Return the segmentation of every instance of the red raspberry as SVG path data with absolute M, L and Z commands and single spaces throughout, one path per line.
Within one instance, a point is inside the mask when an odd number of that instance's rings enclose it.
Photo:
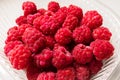
M 92 30 L 102 25 L 102 20 L 103 22 L 102 16 L 96 11 L 87 11 L 84 16 L 82 20 L 81 25 L 86 25 L 87 26 Z
M 8 51 L 9 52 L 16 46 L 22 44 L 22 42 L 20 41 L 12 41 L 8 42 L 5 46 L 4 49 L 5 54 L 8 55 Z
M 51 51 L 48 47 L 47 49 L 43 49 L 42 52 L 38 53 L 40 54 L 35 55 L 35 57 L 34 57 L 38 67 L 46 68 L 51 66 L 52 64 L 53 51 Z
M 29 49 L 27 49 L 29 48 L 25 46 L 21 44 L 22 45 L 17 45 L 8 53 L 8 57 L 10 61 L 14 68 L 20 70 L 18 69 L 23 69 L 27 67 L 29 59 L 31 55 L 31 53 Z
M 75 77 L 75 72 L 74 68 L 70 67 L 66 68 L 65 68 L 57 71 L 56 76 L 56 80 L 77 80 L 75 79 L 76 75 Z
M 66 16 L 68 12 L 68 8 L 65 6 L 63 7 L 62 7 L 56 12 L 60 12 L 61 14 L 61 12 L 66 14 Z
M 65 20 L 62 26 L 63 27 L 65 27 L 71 30 L 71 31 L 75 29 L 76 26 L 77 28 L 78 24 L 78 18 L 72 15 L 68 15 Z
M 101 70 L 103 65 L 102 61 L 98 61 L 94 59 L 89 63 L 89 69 L 91 73 L 91 75 L 95 75 L 96 74 Z
M 27 21 L 29 24 L 33 24 L 34 19 L 42 15 L 39 13 L 34 13 L 36 14 L 31 15 L 33 14 L 29 14 L 27 17 Z
M 43 49 L 45 46 L 46 41 L 44 36 L 41 32 L 34 28 L 30 27 L 31 28 L 27 28 L 23 34 L 22 39 L 22 40 L 29 48 L 32 52 L 38 52 L 38 51 Z
M 77 28 L 73 31 L 73 38 L 76 43 L 78 43 L 89 44 L 90 43 L 92 39 L 92 35 L 91 31 L 88 27 L 84 26 L 81 26 Z
M 54 45 L 56 42 L 54 38 L 55 37 L 50 36 L 46 36 L 46 46 L 52 49 L 53 49 Z
M 55 2 L 56 1 L 53 1 L 49 2 L 48 6 L 48 10 L 52 11 L 53 12 L 57 12 L 59 8 L 60 8 L 59 3 Z
M 84 64 L 88 63 L 92 60 L 93 56 L 92 48 L 88 46 L 86 46 L 82 44 L 77 44 L 79 45 L 75 46 L 72 52 L 72 54 L 74 58 L 77 63 Z
M 92 42 L 91 43 L 90 45 L 93 49 L 93 53 L 95 56 L 97 60 L 102 60 L 110 58 L 113 54 L 114 48 L 112 44 L 106 40 L 97 40 L 99 39 L 96 40 Z
M 110 39 L 110 38 L 112 35 L 112 34 L 109 30 L 109 29 L 104 27 L 100 27 L 96 29 L 93 31 L 93 38 L 96 39 L 111 40 Z
M 40 10 L 39 8 L 37 12 L 41 14 L 41 15 L 45 15 L 43 14 L 47 11 L 43 8 L 40 8 Z
M 15 20 L 17 24 L 18 25 L 26 24 L 27 22 L 27 18 L 24 16 L 20 16 Z
M 65 48 L 61 46 L 57 46 L 57 48 L 54 48 L 54 52 L 52 62 L 54 66 L 58 69 L 60 69 L 66 67 L 72 63 L 73 59 L 73 58 L 70 52 L 68 52 Z
M 34 27 L 39 30 L 41 25 L 45 23 L 47 21 L 49 20 L 47 19 L 51 18 L 47 15 L 43 15 L 34 19 L 33 24 Z
M 70 5 L 68 9 L 68 16 L 70 14 L 76 16 L 77 17 L 80 22 L 83 16 L 83 13 L 81 8 L 77 6 L 73 5 Z
M 42 34 L 51 35 L 52 35 L 56 33 L 56 32 L 60 27 L 58 23 L 55 19 L 51 17 L 52 18 L 48 18 L 50 19 L 44 23 L 44 24 L 40 26 L 40 30 L 44 33 Z
M 72 39 L 72 33 L 69 29 L 65 28 L 60 28 L 62 29 L 59 29 L 55 35 L 55 38 L 56 42 L 57 42 L 62 45 L 64 45 L 70 43 Z
M 37 79 L 38 80 L 55 80 L 55 73 L 51 72 L 43 72 L 41 73 L 40 73 Z
M 37 12 L 37 9 L 35 3 L 34 3 L 30 1 L 25 1 L 27 2 L 23 2 L 22 7 L 22 8 L 24 11 L 24 15 L 26 16 L 30 14 L 33 14 Z
M 90 80 L 90 73 L 89 69 L 85 66 L 80 66 L 76 68 L 76 77 L 77 79 L 75 80 Z

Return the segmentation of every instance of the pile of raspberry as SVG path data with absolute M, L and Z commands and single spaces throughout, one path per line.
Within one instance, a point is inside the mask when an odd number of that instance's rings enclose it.
M 4 52 L 15 69 L 20 70 L 22 69 L 26 71 L 26 75 L 28 79 L 29 80 L 90 80 L 91 76 L 92 76 L 98 73 L 102 68 L 103 64 L 103 60 L 107 60 L 108 59 L 112 56 L 114 52 L 114 48 L 110 41 L 112 34 L 109 30 L 109 29 L 104 26 L 102 26 L 103 20 L 102 16 L 95 10 L 93 10 L 87 11 L 84 15 L 82 8 L 79 7 L 75 5 L 69 5 L 67 8 L 66 6 L 60 7 L 59 3 L 52 1 L 48 3 L 48 9 L 44 9 L 44 8 L 37 9 L 37 7 L 34 2 L 28 1 L 22 3 L 22 5 L 23 15 L 20 16 L 15 20 L 17 25 L 10 28 L 7 33 L 7 38 L 5 42 Z

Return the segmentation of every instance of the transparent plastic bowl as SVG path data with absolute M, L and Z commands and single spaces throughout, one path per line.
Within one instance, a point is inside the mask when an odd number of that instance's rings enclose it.
M 112 33 L 113 34 L 111 39 L 111 43 L 113 44 L 115 48 L 114 55 L 109 59 L 105 61 L 104 60 L 104 65 L 101 71 L 99 71 L 99 73 L 90 80 L 118 80 L 119 78 L 119 72 L 120 52 L 120 38 L 119 34 L 120 24 L 118 16 L 111 10 L 107 7 L 101 3 L 97 1 L 93 0 L 54 0 L 59 2 L 61 6 L 67 5 L 74 4 L 81 7 L 82 8 L 84 13 L 88 10 L 97 10 L 103 17 L 103 26 L 108 27 Z M 21 6 L 23 1 L 26 1 L 24 0 L 4 0 L 0 1 L 0 20 L 0 29 L 1 27 L 0 36 L 0 76 L 1 76 L 0 80 L 27 80 L 25 73 L 23 70 L 17 70 L 13 69 L 9 61 L 4 54 L 3 50 L 5 38 L 6 38 L 6 34 L 8 29 L 13 26 L 16 25 L 14 21 L 15 21 L 16 17 L 23 14 L 22 13 Z M 38 8 L 45 7 L 43 8 L 47 8 L 47 5 L 50 0 L 30 0 L 33 1 L 37 4 Z

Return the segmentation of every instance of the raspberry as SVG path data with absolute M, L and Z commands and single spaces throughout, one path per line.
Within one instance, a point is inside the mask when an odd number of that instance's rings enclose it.
M 22 42 L 20 41 L 12 41 L 8 42 L 5 46 L 4 49 L 5 54 L 8 55 L 8 51 L 9 52 L 16 46 L 22 44 Z
M 61 14 L 61 12 L 66 14 L 66 16 L 68 12 L 68 8 L 65 6 L 63 7 L 62 7 L 56 12 L 60 12 Z
M 75 80 L 89 80 L 90 78 L 90 73 L 89 69 L 85 66 L 80 66 L 76 68 L 76 77 L 77 79 Z
M 40 54 L 35 55 L 35 59 L 38 66 L 38 67 L 47 68 L 45 67 L 50 67 L 52 64 L 53 51 L 51 51 L 48 47 L 47 49 L 43 49 L 42 52 L 38 53 Z
M 54 48 L 54 52 L 52 62 L 54 66 L 58 69 L 60 69 L 68 66 L 72 63 L 73 59 L 73 58 L 70 52 L 68 52 L 65 48 L 61 46 L 56 46 L 58 47 Z
M 76 43 L 78 43 L 89 44 L 91 42 L 92 38 L 91 39 L 92 35 L 91 31 L 88 27 L 84 26 L 81 26 L 77 28 L 73 31 L 73 38 Z
M 56 42 L 54 38 L 55 37 L 50 36 L 46 36 L 46 46 L 52 49 L 53 49 L 54 45 Z
M 22 7 L 22 8 L 24 12 L 25 17 L 26 16 L 30 14 L 33 14 L 37 12 L 37 9 L 35 3 L 34 3 L 30 1 L 25 1 L 27 2 L 23 2 Z
M 99 39 L 96 40 L 92 42 L 91 43 L 90 45 L 93 49 L 93 53 L 95 56 L 97 60 L 102 60 L 110 58 L 113 54 L 114 48 L 112 44 L 106 40 L 97 40 Z
M 54 35 L 56 32 L 60 27 L 58 23 L 55 19 L 51 17 L 52 18 L 48 18 L 50 19 L 44 23 L 44 24 L 40 26 L 40 30 L 44 33 L 42 34 L 50 35 Z
M 111 40 L 110 39 L 110 38 L 112 35 L 112 34 L 109 30 L 109 29 L 104 27 L 100 27 L 96 29 L 93 31 L 93 38 L 96 39 Z
M 41 14 L 41 15 L 45 15 L 43 14 L 47 11 L 43 8 L 40 8 L 40 10 L 39 8 L 37 12 Z
M 78 18 L 72 15 L 68 15 L 65 20 L 62 26 L 63 27 L 65 27 L 71 30 L 72 30 L 76 29 L 74 28 L 77 27 L 78 23 Z
M 98 61 L 94 59 L 89 63 L 89 69 L 92 75 L 94 75 L 98 73 L 102 68 L 103 64 L 102 61 Z
M 44 35 L 36 29 L 31 27 L 29 28 L 27 28 L 24 33 L 23 32 L 22 40 L 29 48 L 32 52 L 38 52 L 38 51 L 43 49 L 45 46 L 46 41 Z
M 37 79 L 38 80 L 55 80 L 55 73 L 51 72 L 43 72 L 41 73 L 40 73 Z
M 74 58 L 77 63 L 84 64 L 89 63 L 92 59 L 93 57 L 92 48 L 88 46 L 82 45 L 84 44 L 79 44 L 75 46 L 72 52 L 72 54 Z
M 34 19 L 33 24 L 34 27 L 39 30 L 41 25 L 45 23 L 47 21 L 49 20 L 47 19 L 51 18 L 47 15 L 43 15 Z
M 70 14 L 76 16 L 77 17 L 80 22 L 83 16 L 83 13 L 81 8 L 77 6 L 73 5 L 70 5 L 68 9 L 68 16 Z
M 96 11 L 87 11 L 84 16 L 82 20 L 81 25 L 86 25 L 87 26 L 92 30 L 102 25 L 102 20 L 103 22 L 102 16 Z
M 52 11 L 53 12 L 57 12 L 59 8 L 60 8 L 59 3 L 55 2 L 56 1 L 53 1 L 49 2 L 48 6 L 48 10 Z
M 20 16 L 15 20 L 17 24 L 18 25 L 26 24 L 27 22 L 27 18 L 24 16 Z
M 75 72 L 74 68 L 70 67 L 66 68 L 65 68 L 57 71 L 56 76 L 56 80 L 76 80 L 75 77 Z
M 70 43 L 72 39 L 72 33 L 69 29 L 65 28 L 60 28 L 62 29 L 59 29 L 55 35 L 55 38 L 56 42 L 57 42 L 62 45 L 64 45 Z
M 23 69 L 27 67 L 29 59 L 31 55 L 31 53 L 29 49 L 27 49 L 29 48 L 25 46 L 21 44 L 22 45 L 17 45 L 8 53 L 8 57 L 10 61 L 14 68 L 20 70 L 18 69 Z
M 39 13 L 34 13 L 36 14 L 31 15 L 33 14 L 29 14 L 27 17 L 27 21 L 29 24 L 33 24 L 34 19 L 42 15 Z

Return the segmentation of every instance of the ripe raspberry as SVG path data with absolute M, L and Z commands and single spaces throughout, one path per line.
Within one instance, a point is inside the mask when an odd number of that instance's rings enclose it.
M 56 12 L 60 12 L 61 14 L 61 12 L 66 14 L 66 16 L 68 12 L 68 8 L 65 6 L 63 7 L 62 7 Z
M 81 25 L 86 25 L 87 26 L 92 30 L 102 25 L 102 20 L 103 22 L 102 16 L 96 11 L 87 11 L 84 16 L 82 20 Z
M 91 31 L 88 27 L 84 26 L 81 26 L 77 28 L 73 31 L 73 38 L 76 43 L 78 43 L 89 44 L 90 43 L 92 39 L 92 35 Z
M 90 73 L 89 69 L 85 66 L 80 66 L 76 68 L 76 77 L 77 79 L 75 80 L 90 80 Z
M 46 68 L 51 66 L 52 64 L 53 51 L 51 51 L 48 47 L 47 49 L 43 49 L 42 52 L 38 53 L 40 54 L 35 55 L 35 58 L 34 56 L 37 66 L 39 67 Z
M 55 35 L 55 38 L 56 42 L 57 42 L 62 45 L 69 44 L 71 42 L 72 38 L 72 33 L 69 29 L 65 28 L 60 28 L 62 29 L 59 29 Z
M 33 14 L 29 14 L 27 17 L 27 23 L 32 24 L 33 24 L 34 19 L 42 15 L 39 13 L 34 13 L 36 14 L 31 15 Z
M 8 51 L 9 52 L 16 46 L 22 44 L 22 42 L 20 41 L 12 41 L 8 42 L 5 46 L 4 49 L 5 54 L 8 55 Z
M 92 60 L 93 56 L 92 48 L 88 46 L 86 46 L 82 44 L 79 44 L 75 46 L 72 52 L 72 54 L 74 58 L 77 63 L 84 64 L 88 63 Z
M 56 1 L 53 1 L 49 2 L 48 6 L 48 10 L 52 11 L 53 12 L 57 12 L 59 9 L 60 8 L 59 3 L 55 2 Z
M 27 2 L 23 2 L 22 7 L 22 8 L 24 12 L 25 17 L 26 16 L 30 14 L 33 14 L 37 12 L 37 9 L 35 3 L 34 3 L 30 1 L 25 1 Z
M 45 23 L 47 21 L 49 20 L 47 19 L 51 18 L 47 15 L 43 15 L 34 19 L 33 24 L 34 27 L 39 30 L 41 25 Z
M 22 45 L 17 45 L 8 53 L 8 57 L 11 63 L 14 68 L 20 70 L 18 69 L 23 69 L 27 67 L 29 59 L 31 55 L 31 53 L 29 49 L 27 49 L 29 48 L 25 46 L 21 44 Z
M 55 37 L 50 36 L 46 36 L 46 46 L 52 49 L 53 49 L 54 45 L 56 42 L 54 38 Z
M 62 46 L 56 46 L 58 47 L 54 48 L 54 52 L 52 62 L 54 66 L 58 69 L 60 69 L 68 66 L 73 62 L 73 58 L 70 52 L 69 52 Z
M 48 18 L 50 19 L 44 23 L 44 24 L 40 26 L 40 30 L 44 33 L 42 34 L 50 35 L 54 35 L 56 32 L 60 27 L 58 23 L 55 19 L 51 17 L 52 18 Z
M 47 11 L 43 8 L 40 8 L 40 10 L 39 8 L 37 12 L 41 14 L 41 15 L 45 15 L 43 14 Z
M 94 59 L 89 63 L 89 69 L 91 73 L 91 75 L 95 75 L 96 74 L 101 70 L 103 65 L 102 61 L 98 61 Z
M 109 29 L 104 27 L 100 27 L 96 29 L 93 31 L 93 38 L 96 39 L 111 40 L 110 39 L 110 38 L 112 35 L 112 34 L 109 30 Z
M 27 18 L 24 16 L 20 16 L 15 20 L 17 24 L 18 25 L 26 24 L 27 22 Z
M 75 72 L 74 68 L 70 67 L 66 68 L 65 68 L 57 71 L 56 76 L 56 80 L 76 80 L 75 77 Z
M 24 33 L 23 32 L 22 40 L 29 48 L 32 52 L 38 52 L 38 51 L 43 49 L 45 46 L 46 41 L 44 35 L 36 29 L 31 27 L 29 28 L 27 28 Z
M 95 56 L 97 60 L 102 60 L 110 58 L 113 54 L 114 48 L 112 44 L 106 40 L 97 40 L 99 39 L 96 40 L 92 42 L 91 43 L 90 45 L 93 49 L 93 53 Z
M 83 16 L 83 13 L 81 8 L 77 6 L 73 5 L 70 5 L 68 9 L 68 16 L 70 14 L 76 16 L 77 17 L 80 22 Z
M 37 79 L 38 80 L 55 80 L 55 73 L 51 72 L 43 72 L 41 73 L 40 73 Z
M 71 30 L 71 31 L 75 29 L 78 25 L 78 18 L 72 15 L 68 15 L 65 20 L 62 26 L 63 27 L 65 27 Z

